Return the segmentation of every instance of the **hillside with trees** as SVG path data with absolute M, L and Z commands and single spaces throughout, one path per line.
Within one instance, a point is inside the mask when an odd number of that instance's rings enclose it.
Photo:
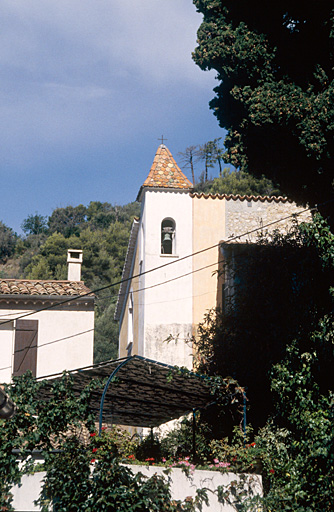
M 7 278 L 50 279 L 67 279 L 67 252 L 69 248 L 83 250 L 82 279 L 93 291 L 120 281 L 133 218 L 140 215 L 140 204 L 135 202 L 121 206 L 93 201 L 88 205 L 68 206 L 55 209 L 49 217 L 34 213 L 23 220 L 21 227 L 24 235 L 19 237 L 11 228 L 0 222 L 0 277 Z M 192 146 L 193 156 L 192 173 L 197 173 L 197 167 L 204 168 L 195 187 L 196 192 L 227 194 L 256 195 L 279 195 L 279 190 L 266 177 L 256 178 L 245 172 L 222 168 L 220 158 L 221 153 L 220 138 L 200 146 Z M 118 357 L 118 322 L 113 321 L 118 289 L 118 285 L 96 293 L 96 305 L 94 351 L 94 361 L 97 362 Z M 187 168 L 187 162 L 182 155 L 189 157 L 189 147 L 180 155 L 180 165 Z M 213 179 L 208 174 L 208 168 L 212 171 L 218 168 L 218 176 Z
M 80 205 L 55 209 L 48 218 L 37 213 L 29 215 L 21 224 L 25 236 L 17 236 L 12 229 L 0 222 L 0 277 L 38 279 L 67 279 L 67 252 L 69 248 L 83 250 L 82 279 L 93 291 L 120 281 L 133 217 L 140 215 L 140 203 L 130 203 L 123 206 L 119 206 L 93 201 L 87 207 Z M 111 287 L 96 293 L 96 312 L 94 350 L 94 362 L 117 357 L 118 335 L 118 323 L 114 321 L 114 311 L 117 298 L 118 286 Z

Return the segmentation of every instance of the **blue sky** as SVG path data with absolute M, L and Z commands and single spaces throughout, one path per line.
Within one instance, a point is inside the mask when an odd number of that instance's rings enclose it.
M 20 234 L 21 221 L 30 214 L 50 215 L 54 208 L 99 201 L 122 205 L 135 199 L 138 191 L 148 173 L 162 134 L 167 138 L 166 144 L 175 157 L 188 146 L 202 143 L 224 135 L 208 106 L 216 84 L 214 72 L 203 72 L 192 62 L 191 53 L 196 45 L 196 32 L 202 19 L 189 0 L 2 0 L 0 26 L 0 110 L 1 114 L 0 175 L 2 190 L 0 208 L 0 220 Z

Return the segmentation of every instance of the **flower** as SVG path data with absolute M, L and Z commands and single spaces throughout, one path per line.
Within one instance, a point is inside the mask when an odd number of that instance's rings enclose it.
M 130 459 L 134 460 L 135 458 L 136 457 L 132 454 L 128 456 L 128 459 Z
M 90 462 L 93 463 L 97 460 L 94 458 L 93 459 L 92 458 Z
M 274 469 L 270 469 L 269 471 L 272 475 L 273 473 L 274 475 L 275 471 Z
M 166 462 L 166 458 L 164 456 L 162 459 L 162 462 L 166 463 L 164 462 Z
M 253 447 L 257 446 L 256 445 L 255 441 L 254 443 L 253 441 L 250 446 Z
M 93 448 L 92 451 L 92 453 L 96 453 L 98 449 L 97 448 Z
M 92 432 L 91 434 L 90 432 L 90 437 L 92 437 L 96 436 L 96 432 Z

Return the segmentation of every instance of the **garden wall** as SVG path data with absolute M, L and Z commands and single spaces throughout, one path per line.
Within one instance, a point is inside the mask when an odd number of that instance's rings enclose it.
M 230 505 L 223 505 L 218 502 L 216 494 L 209 491 L 215 491 L 219 485 L 228 485 L 234 481 L 241 481 L 237 474 L 229 473 L 221 473 L 216 471 L 202 470 L 196 470 L 188 476 L 181 469 L 175 468 L 170 472 L 171 482 L 171 489 L 172 497 L 177 500 L 183 500 L 189 496 L 195 497 L 196 489 L 205 488 L 209 490 L 208 494 L 210 506 L 203 505 L 203 512 L 235 512 L 236 509 Z M 45 472 L 39 472 L 32 475 L 26 475 L 22 477 L 21 487 L 15 486 L 12 490 L 14 496 L 13 507 L 16 512 L 35 512 L 41 510 L 32 503 L 38 498 Z M 260 475 L 246 475 L 245 479 L 246 487 L 250 493 L 262 495 L 262 480 Z M 145 476 L 151 476 L 155 473 L 162 475 L 165 468 L 161 467 L 130 465 L 129 468 L 135 473 L 141 472 Z

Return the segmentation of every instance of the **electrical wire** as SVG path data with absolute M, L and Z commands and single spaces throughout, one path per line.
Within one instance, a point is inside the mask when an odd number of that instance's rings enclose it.
M 90 296 L 106 289 L 110 288 L 152 272 L 179 262 L 186 259 L 197 255 L 220 246 L 221 242 L 218 243 L 180 258 L 141 273 L 108 285 L 99 288 L 93 291 L 90 291 L 85 294 L 60 301 L 35 311 L 23 314 L 13 319 L 2 322 L 0 322 L 0 326 L 31 315 L 54 308 L 54 307 L 80 299 L 86 296 Z M 315 210 L 317 208 L 307 208 L 301 211 L 271 222 L 238 235 L 233 236 L 229 240 L 224 242 L 225 245 L 258 231 L 262 231 L 263 229 L 288 219 L 296 217 L 307 211 Z M 132 292 L 138 292 L 157 287 L 174 281 L 193 274 L 213 266 L 217 266 L 225 260 L 221 260 L 200 268 L 161 282 L 150 286 L 135 290 Z M 86 332 L 94 331 L 94 329 L 86 331 L 40 345 L 40 347 L 75 337 Z M 28 346 L 14 353 L 17 353 L 24 350 L 28 350 L 21 362 L 20 368 L 29 349 L 36 348 Z M 1 371 L 12 367 L 9 365 L 8 367 L 0 368 Z M 110 297 L 112 298 L 117 296 L 115 295 Z
M 72 335 L 47 342 L 34 347 L 26 346 L 21 349 L 17 350 L 15 350 L 14 355 L 18 353 L 22 352 L 26 350 L 28 351 L 29 349 L 34 348 L 38 349 L 43 347 L 49 345 L 70 339 L 94 331 L 94 328 L 85 331 L 79 332 Z M 8 369 L 12 367 L 12 365 L 0 368 L 0 371 Z
M 189 258 L 213 249 L 221 245 L 221 241 L 215 244 L 192 253 L 185 256 L 158 266 L 140 273 L 99 288 L 81 295 L 69 298 L 55 303 L 35 311 L 23 314 L 15 318 L 15 320 L 24 318 L 40 312 L 44 311 L 87 297 L 92 296 L 99 292 L 122 284 L 145 275 L 185 260 Z M 317 209 L 313 207 L 311 208 L 306 208 L 297 213 L 291 214 L 287 216 L 271 222 L 238 235 L 229 238 L 229 240 L 223 243 L 227 244 L 256 232 L 261 231 L 265 228 L 298 216 L 305 212 Z M 7 321 L 0 322 L 0 326 L 12 321 L 11 319 Z

